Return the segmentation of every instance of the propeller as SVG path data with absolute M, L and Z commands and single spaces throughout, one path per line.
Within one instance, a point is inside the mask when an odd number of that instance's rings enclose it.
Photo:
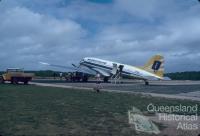
M 50 66 L 50 64 L 45 62 L 38 62 L 43 65 L 47 65 Z
M 72 63 L 72 66 L 76 68 L 79 68 L 80 66 L 81 65 L 77 66 L 76 65 Z
M 44 62 L 39 62 L 40 64 L 54 67 L 62 68 L 67 69 L 74 70 L 74 67 L 71 67 L 59 65 L 51 64 Z

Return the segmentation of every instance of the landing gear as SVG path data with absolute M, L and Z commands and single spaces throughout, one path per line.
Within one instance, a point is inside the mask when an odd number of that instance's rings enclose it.
M 108 79 L 108 77 L 104 77 L 104 81 L 105 83 L 108 82 L 109 77 Z
M 149 82 L 147 81 L 145 81 L 145 85 L 149 85 Z
M 88 82 L 88 76 L 84 75 L 82 79 L 82 82 Z

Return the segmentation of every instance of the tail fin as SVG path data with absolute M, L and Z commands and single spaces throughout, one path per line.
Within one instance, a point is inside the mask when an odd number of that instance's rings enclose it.
M 160 55 L 156 55 L 152 57 L 143 67 L 143 69 L 154 74 L 155 74 L 160 77 L 163 77 L 164 73 L 164 57 Z

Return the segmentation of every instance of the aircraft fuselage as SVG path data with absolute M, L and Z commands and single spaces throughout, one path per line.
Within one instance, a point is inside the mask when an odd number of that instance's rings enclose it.
M 87 57 L 83 59 L 80 64 L 82 64 L 81 65 L 93 70 L 102 74 L 101 71 L 105 73 L 104 76 L 110 76 L 112 75 L 113 65 L 122 66 L 123 66 L 123 68 L 121 72 L 122 76 L 128 76 L 140 79 L 160 79 L 162 78 L 154 74 L 134 66 L 124 64 L 110 61 L 96 58 L 88 57 Z

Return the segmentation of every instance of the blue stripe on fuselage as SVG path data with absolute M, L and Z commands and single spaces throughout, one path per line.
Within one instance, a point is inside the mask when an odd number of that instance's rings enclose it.
M 106 66 L 101 65 L 89 62 L 84 61 L 84 62 L 81 64 L 91 68 L 93 68 L 97 67 L 108 71 L 111 71 L 113 68 Z M 132 75 L 139 77 L 141 76 L 128 72 L 124 71 L 122 71 L 122 74 L 129 75 L 129 76 Z

